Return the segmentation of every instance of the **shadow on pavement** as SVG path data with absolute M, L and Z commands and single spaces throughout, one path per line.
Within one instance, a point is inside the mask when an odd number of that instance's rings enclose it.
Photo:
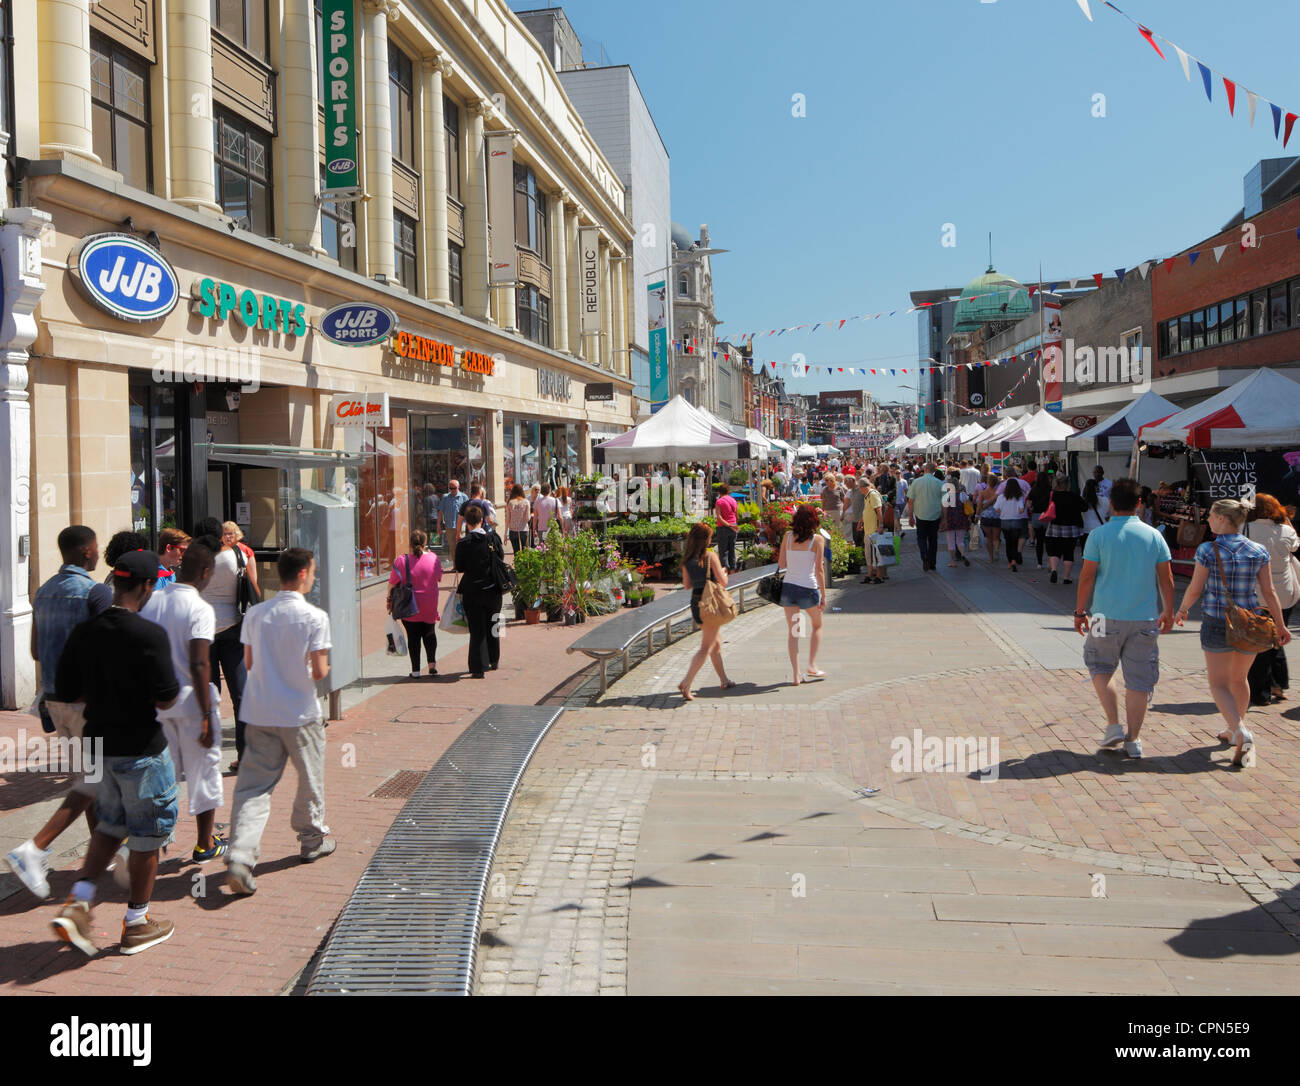
M 1220 743 L 1212 746 L 1196 747 L 1177 755 L 1131 759 L 1120 750 L 1100 750 L 1090 755 L 1064 749 L 1035 753 L 1024 759 L 1010 758 L 998 763 L 995 776 L 989 770 L 968 773 L 967 780 L 1032 780 L 1058 777 L 1077 773 L 1134 774 L 1181 774 L 1225 771 L 1234 773 L 1241 772 L 1240 768 L 1232 766 L 1229 759 L 1217 761 L 1211 759 L 1211 753 L 1223 753 L 1232 750 L 1225 744 Z
M 1281 925 L 1277 924 L 1277 932 L 1259 930 L 1256 926 L 1260 915 L 1272 917 L 1263 906 L 1258 905 L 1218 917 L 1191 921 L 1183 931 L 1167 940 L 1167 945 L 1185 957 L 1203 959 L 1224 959 L 1243 954 L 1280 956 L 1300 953 L 1300 940 L 1286 934 Z M 1300 911 L 1300 887 L 1279 892 L 1279 899 L 1295 911 Z

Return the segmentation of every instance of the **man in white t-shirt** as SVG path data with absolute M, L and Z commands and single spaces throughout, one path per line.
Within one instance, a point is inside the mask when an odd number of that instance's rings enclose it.
M 181 559 L 175 581 L 154 592 L 139 613 L 165 630 L 171 650 L 172 664 L 181 690 L 172 706 L 157 711 L 178 778 L 185 777 L 190 814 L 196 819 L 197 841 L 191 854 L 197 864 L 226 854 L 227 841 L 214 833 L 215 814 L 225 801 L 221 769 L 222 728 L 217 708 L 221 697 L 211 679 L 210 649 L 215 629 L 214 608 L 199 595 L 213 578 L 214 556 L 206 546 L 190 542 Z
M 1097 483 L 1097 489 L 1099 496 L 1109 499 L 1112 486 L 1112 481 L 1104 478 L 1104 468 L 1099 464 L 1094 467 L 1093 476 Z
M 559 501 L 551 495 L 551 488 L 549 484 L 543 484 L 541 491 L 541 495 L 534 504 L 534 511 L 538 537 L 544 539 L 551 520 L 559 513 Z
M 324 821 L 324 763 L 325 729 L 314 683 L 329 674 L 330 622 L 327 613 L 305 601 L 315 581 L 315 562 L 311 550 L 289 547 L 277 559 L 282 590 L 273 598 L 247 610 L 241 632 L 248 678 L 241 709 L 247 725 L 245 755 L 241 758 L 233 805 L 227 886 L 235 895 L 250 895 L 257 889 L 252 871 L 258 859 L 261 839 L 270 811 L 270 796 L 288 761 L 294 764 L 298 784 L 290 823 L 298 834 L 302 862 L 310 862 L 334 852 L 337 845 Z
M 977 487 L 981 480 L 981 475 L 979 469 L 973 465 L 972 461 L 964 458 L 961 462 L 960 474 L 962 487 L 969 495 L 975 495 Z

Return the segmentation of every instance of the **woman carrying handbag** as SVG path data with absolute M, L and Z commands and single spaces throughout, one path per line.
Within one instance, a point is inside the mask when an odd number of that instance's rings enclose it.
M 1270 571 L 1269 551 L 1240 534 L 1249 509 L 1243 502 L 1228 499 L 1215 502 L 1209 513 L 1209 529 L 1217 538 L 1200 545 L 1195 554 L 1196 569 L 1174 621 L 1182 626 L 1192 605 L 1204 594 L 1200 635 L 1211 693 L 1229 728 L 1217 738 L 1236 747 L 1233 765 L 1242 766 L 1245 749 L 1254 747 L 1253 735 L 1243 726 L 1250 700 L 1248 673 L 1257 653 L 1290 641 Z M 1272 630 L 1267 629 L 1268 619 L 1257 613 L 1262 598 L 1270 614 Z
M 736 683 L 727 677 L 721 653 L 720 635 L 722 623 L 706 621 L 701 612 L 701 600 L 710 582 L 724 589 L 728 579 L 717 553 L 709 548 L 713 530 L 706 523 L 696 523 L 691 527 L 685 546 L 682 563 L 682 586 L 691 591 L 691 608 L 693 620 L 702 626 L 700 647 L 692 659 L 685 677 L 678 688 L 685 701 L 692 701 L 691 685 L 707 658 L 711 661 L 720 681 L 720 689 L 725 690 L 735 687 Z
M 455 565 L 461 576 L 457 589 L 462 599 L 469 636 L 468 667 L 472 678 L 483 679 L 487 670 L 496 670 L 499 666 L 501 613 L 503 593 L 496 576 L 497 560 L 504 566 L 504 551 L 499 537 L 493 532 L 485 532 L 481 507 L 467 505 L 464 514 L 465 534 L 456 546 Z
M 395 560 L 389 579 L 390 588 L 387 604 L 388 613 L 401 622 L 405 632 L 411 663 L 410 678 L 420 678 L 422 644 L 427 657 L 429 675 L 436 675 L 437 626 L 440 616 L 438 607 L 440 583 L 443 572 L 438 556 L 427 549 L 427 535 L 422 531 L 416 530 L 410 533 L 411 552 Z
M 1264 547 L 1270 553 L 1270 573 L 1282 610 L 1283 625 L 1288 625 L 1296 603 L 1300 601 L 1300 564 L 1294 554 L 1300 547 L 1300 539 L 1280 503 L 1273 495 L 1258 493 L 1245 530 L 1248 538 Z M 1252 703 L 1261 706 L 1286 699 L 1284 691 L 1289 687 L 1289 672 L 1284 650 L 1279 647 L 1257 655 L 1248 675 Z

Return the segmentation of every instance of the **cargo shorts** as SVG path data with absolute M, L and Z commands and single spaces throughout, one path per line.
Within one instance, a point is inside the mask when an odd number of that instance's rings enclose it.
M 1156 620 L 1117 620 L 1106 618 L 1104 622 L 1104 632 L 1100 635 L 1090 632 L 1085 641 L 1084 650 L 1084 662 L 1091 676 L 1111 676 L 1121 665 L 1125 684 L 1128 689 L 1148 693 L 1153 691 L 1158 681 L 1158 624 Z

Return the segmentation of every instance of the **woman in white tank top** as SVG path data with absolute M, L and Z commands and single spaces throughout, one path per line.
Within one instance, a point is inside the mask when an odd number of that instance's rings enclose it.
M 823 612 L 825 603 L 824 542 L 818 533 L 819 515 L 816 508 L 802 503 L 795 512 L 792 529 L 783 536 L 777 565 L 786 571 L 780 604 L 786 611 L 788 635 L 788 650 L 792 668 L 794 686 L 812 679 L 825 679 L 826 673 L 816 668 L 815 662 L 821 641 Z M 812 626 L 810 641 L 809 667 L 805 673 L 800 672 L 798 649 L 803 623 L 809 621 Z M 807 611 L 807 619 L 802 615 L 801 611 Z

